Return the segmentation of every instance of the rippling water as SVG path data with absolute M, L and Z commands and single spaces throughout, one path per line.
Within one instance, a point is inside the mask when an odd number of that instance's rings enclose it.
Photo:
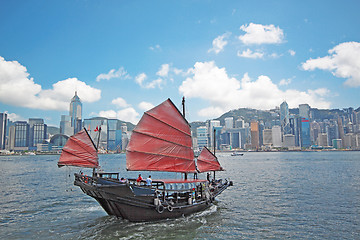
M 80 189 L 73 185 L 73 173 L 80 169 L 66 167 L 58 169 L 56 164 L 59 156 L 0 156 L 0 192 L 0 239 L 178 239 L 320 239 L 360 239 L 360 152 L 316 152 L 260 153 L 250 152 L 243 156 L 231 157 L 230 154 L 222 153 L 218 155 L 220 161 L 227 171 L 218 173 L 218 177 L 230 177 L 234 182 L 234 186 L 228 189 L 217 198 L 218 202 L 208 210 L 188 217 L 152 223 L 133 223 L 107 216 L 95 200 L 83 194 Z M 136 177 L 137 172 L 125 172 L 125 155 L 100 155 L 100 163 L 105 171 L 115 171 L 129 177 Z M 152 173 L 153 178 L 159 177 L 159 173 Z M 145 177 L 147 172 L 142 172 Z

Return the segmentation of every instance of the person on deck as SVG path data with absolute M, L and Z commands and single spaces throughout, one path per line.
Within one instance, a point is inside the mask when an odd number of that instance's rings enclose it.
M 139 184 L 140 186 L 141 181 L 143 180 L 141 176 L 141 175 L 140 173 L 136 181 L 138 186 Z
M 151 175 L 149 175 L 149 176 L 146 180 L 146 184 L 147 186 L 151 186 L 152 182 Z

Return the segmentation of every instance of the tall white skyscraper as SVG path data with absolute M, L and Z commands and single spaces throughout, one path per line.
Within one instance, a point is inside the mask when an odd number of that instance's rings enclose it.
M 282 143 L 281 138 L 282 140 L 281 133 L 281 127 L 279 126 L 273 126 L 272 129 L 272 142 L 274 147 L 281 147 L 282 145 Z
M 80 131 L 82 127 L 82 104 L 80 99 L 78 96 L 76 90 L 73 98 L 71 99 L 70 108 L 69 114 L 71 118 L 71 125 L 74 129 L 74 134 Z

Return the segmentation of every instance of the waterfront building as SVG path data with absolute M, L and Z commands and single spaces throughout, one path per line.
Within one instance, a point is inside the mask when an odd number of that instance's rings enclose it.
M 255 120 L 253 120 L 250 125 L 251 135 L 251 147 L 254 149 L 258 149 L 260 147 L 259 138 L 259 123 Z
M 225 118 L 224 122 L 225 120 L 225 129 L 230 129 L 234 128 L 234 124 L 233 117 L 227 117 L 229 118 Z
M 294 148 L 295 146 L 295 136 L 292 134 L 285 134 L 283 137 L 283 147 L 290 148 Z
M 7 121 L 7 113 L 0 113 L 0 150 L 1 150 L 5 149 L 6 137 Z
M 300 104 L 299 107 L 299 116 L 302 118 L 310 119 L 310 106 L 307 104 Z
M 327 147 L 328 145 L 328 137 L 326 133 L 320 133 L 317 138 L 317 145 L 324 147 Z
M 331 121 L 326 125 L 325 130 L 328 136 L 328 143 L 332 145 L 330 146 L 334 146 L 331 144 L 333 143 L 333 139 L 339 139 L 339 133 L 337 121 Z
M 50 140 L 50 147 L 48 149 L 49 151 L 54 148 L 58 149 L 62 149 L 62 148 L 66 143 L 69 137 L 69 136 L 62 134 L 57 134 L 53 136 L 52 136 Z M 44 147 L 43 145 L 42 148 Z
M 351 133 L 347 133 L 346 135 L 345 133 L 344 140 L 344 148 L 351 149 L 356 149 L 357 147 L 357 138 L 355 134 Z
M 272 141 L 273 147 L 281 147 L 282 145 L 281 127 L 282 126 L 276 125 L 272 127 Z
M 119 120 L 115 119 L 108 119 L 108 128 L 107 137 L 108 135 L 107 144 L 107 150 L 119 152 L 122 148 L 122 140 L 121 142 L 122 136 L 122 132 L 124 129 L 124 133 L 128 132 L 127 131 L 127 128 L 125 122 L 125 129 L 124 127 Z
M 37 145 L 38 143 L 42 143 L 45 141 L 47 133 L 47 125 L 45 124 L 43 119 L 39 118 L 30 118 L 29 121 L 29 150 L 37 150 Z
M 309 119 L 305 118 L 301 118 L 301 147 L 306 148 L 307 148 L 311 146 L 310 137 L 310 128 Z
M 74 130 L 73 134 L 77 133 L 78 132 L 82 129 L 82 104 L 80 99 L 78 96 L 76 90 L 74 96 L 71 100 L 70 105 L 70 109 L 69 113 L 71 120 L 71 128 L 72 126 Z
M 215 133 L 215 147 L 213 144 L 212 148 L 214 149 L 214 148 L 218 150 L 220 150 L 221 145 L 223 141 L 222 137 L 221 136 L 222 131 L 223 127 L 221 126 L 215 126 L 214 125 L 213 130 Z
M 203 147 L 208 147 L 208 137 L 207 127 L 203 126 L 201 126 L 196 129 L 197 142 L 198 150 L 199 148 L 200 152 Z
M 74 133 L 74 127 L 73 129 L 72 124 L 71 117 L 68 115 L 61 115 L 60 128 L 60 134 L 63 134 L 68 136 L 72 136 Z
M 342 139 L 333 139 L 332 142 L 332 146 L 336 149 L 341 149 L 342 147 Z
M 263 132 L 263 145 L 270 146 L 272 145 L 272 129 L 264 129 Z
M 12 127 L 12 133 L 9 139 L 11 142 L 10 146 L 11 146 L 10 150 L 21 151 L 23 151 L 28 150 L 29 142 L 29 124 L 25 121 L 16 121 Z
M 214 140 L 213 135 L 215 127 L 220 127 L 220 121 L 218 120 L 209 120 L 205 123 L 207 123 L 208 133 L 208 147 L 213 148 L 213 144 Z

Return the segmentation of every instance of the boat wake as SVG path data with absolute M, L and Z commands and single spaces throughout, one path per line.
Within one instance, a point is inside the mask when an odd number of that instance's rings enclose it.
M 192 234 L 196 233 L 196 230 L 203 227 L 208 223 L 207 218 L 217 212 L 218 208 L 215 204 L 209 208 L 201 212 L 196 213 L 186 217 L 172 219 L 168 219 L 152 222 L 129 222 L 128 220 L 124 220 L 108 216 L 98 218 L 91 224 L 83 228 L 88 230 L 81 233 L 81 239 L 85 238 L 90 239 L 109 239 L 113 238 L 120 239 L 175 239 L 179 236 L 188 236 L 184 238 L 192 239 L 193 238 Z M 99 208 L 91 207 L 95 211 L 101 210 Z

